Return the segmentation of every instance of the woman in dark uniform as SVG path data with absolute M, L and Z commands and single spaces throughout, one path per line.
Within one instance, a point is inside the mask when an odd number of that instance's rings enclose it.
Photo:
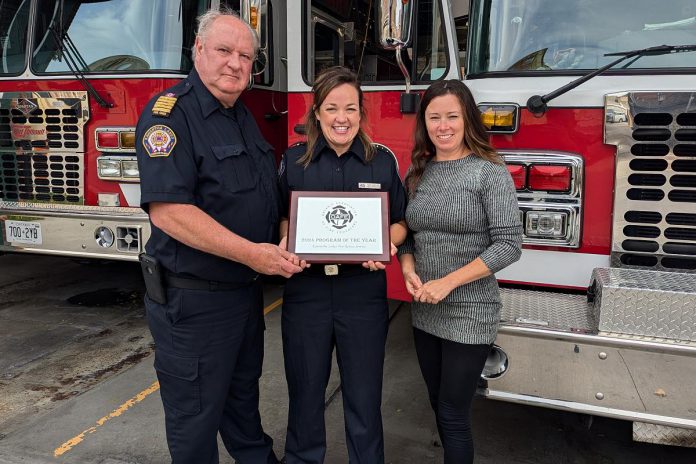
M 289 390 L 289 416 L 285 451 L 287 464 L 323 463 L 326 449 L 324 413 L 325 392 L 330 375 L 332 352 L 336 348 L 341 380 L 348 450 L 351 464 L 384 463 L 381 402 L 384 351 L 388 325 L 385 265 L 379 262 L 368 261 L 361 264 L 330 266 L 315 264 L 287 282 L 283 298 L 282 329 L 286 376 Z M 392 255 L 405 237 L 405 194 L 394 156 L 387 150 L 373 144 L 360 125 L 365 118 L 362 94 L 356 73 L 344 67 L 332 67 L 321 73 L 313 85 L 314 101 L 306 116 L 307 142 L 290 147 L 283 157 L 280 170 L 280 188 L 287 219 L 289 191 L 389 191 Z M 281 246 L 285 245 L 288 222 L 281 220 Z

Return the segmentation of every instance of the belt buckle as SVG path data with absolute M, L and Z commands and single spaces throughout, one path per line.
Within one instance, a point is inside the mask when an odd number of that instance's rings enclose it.
M 324 265 L 324 274 L 328 276 L 333 276 L 338 275 L 339 271 L 338 265 L 336 264 L 331 264 L 329 265 Z

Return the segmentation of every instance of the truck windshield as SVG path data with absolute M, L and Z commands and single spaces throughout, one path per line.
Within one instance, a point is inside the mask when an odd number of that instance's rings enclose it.
M 469 56 L 469 75 L 490 72 L 565 71 L 596 69 L 613 61 L 616 57 L 603 54 L 663 45 L 696 45 L 696 3 L 692 0 L 670 0 L 666 2 L 645 0 L 473 0 L 470 21 L 471 38 Z M 690 68 L 692 72 L 696 65 L 696 52 L 667 55 L 638 57 L 620 65 L 620 69 Z
M 30 0 L 9 0 L 7 1 L 0 1 L 0 75 L 15 75 L 20 73 L 25 69 L 28 20 L 29 14 Z
M 31 60 L 31 68 L 36 74 L 51 73 L 67 73 L 70 69 L 58 42 L 71 42 L 77 52 L 77 68 L 84 73 L 173 72 L 188 72 L 191 68 L 191 50 L 194 38 L 196 16 L 204 10 L 207 2 L 203 0 L 83 0 L 38 0 Z

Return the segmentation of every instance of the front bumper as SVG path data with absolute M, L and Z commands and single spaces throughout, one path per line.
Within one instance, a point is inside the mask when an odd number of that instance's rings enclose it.
M 141 208 L 47 205 L 19 204 L 0 201 L 0 252 L 30 253 L 85 258 L 136 261 L 150 235 L 150 226 L 147 214 Z M 41 243 L 27 243 L 9 242 L 5 226 L 5 221 L 31 222 L 40 224 L 41 232 Z M 114 235 L 114 244 L 106 248 L 98 243 L 96 232 L 101 227 L 108 227 Z
M 508 356 L 509 368 L 502 377 L 488 381 L 486 394 L 489 398 L 633 421 L 635 440 L 696 447 L 696 411 L 688 406 L 696 403 L 696 390 L 688 386 L 696 382 L 696 346 L 691 329 L 693 306 L 690 302 L 696 289 L 691 280 L 696 276 L 672 275 L 668 276 L 652 271 L 641 271 L 640 277 L 632 271 L 621 269 L 596 269 L 594 283 L 594 301 L 588 302 L 586 295 L 501 288 L 503 306 L 502 321 L 496 342 Z M 678 432 L 678 439 L 655 441 L 666 430 L 671 438 Z M 675 278 L 682 285 L 674 285 Z

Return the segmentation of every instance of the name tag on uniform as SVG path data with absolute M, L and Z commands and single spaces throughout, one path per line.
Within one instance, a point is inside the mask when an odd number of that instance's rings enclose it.
M 381 189 L 381 185 L 380 183 L 376 183 L 360 182 L 357 186 L 361 189 Z

